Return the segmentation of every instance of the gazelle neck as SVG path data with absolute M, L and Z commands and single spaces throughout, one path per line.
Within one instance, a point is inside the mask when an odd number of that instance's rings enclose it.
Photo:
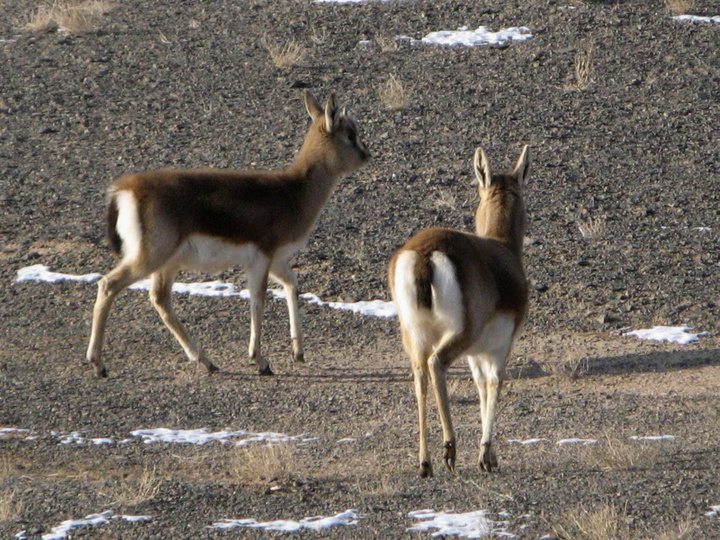
M 496 190 L 482 199 L 475 215 L 476 234 L 481 237 L 492 238 L 501 242 L 508 246 L 518 257 L 522 258 L 522 252 L 526 223 L 526 214 L 524 205 L 521 195 L 508 190 Z

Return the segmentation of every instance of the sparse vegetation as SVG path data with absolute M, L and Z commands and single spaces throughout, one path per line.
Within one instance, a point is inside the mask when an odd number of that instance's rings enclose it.
M 65 1 L 56 1 L 49 5 L 41 5 L 33 11 L 23 29 L 28 31 L 39 32 L 56 30 L 72 33 L 79 33 L 92 31 L 98 29 L 101 18 L 115 7 L 111 3 L 101 0 L 93 0 L 83 1 L 67 0 Z
M 397 41 L 394 37 L 384 36 L 376 36 L 375 40 L 379 47 L 381 51 L 385 52 L 399 49 Z
M 282 43 L 278 42 L 266 35 L 262 38 L 261 42 L 268 52 L 274 65 L 279 68 L 288 69 L 298 65 L 303 61 L 306 55 L 306 51 L 305 47 L 293 39 L 290 39 Z
M 398 110 L 406 108 L 409 104 L 413 93 L 412 88 L 404 83 L 392 73 L 385 82 L 379 85 L 378 92 L 380 100 L 384 107 L 391 110 Z
M 255 445 L 239 447 L 234 457 L 232 466 L 235 476 L 238 480 L 250 483 L 264 483 L 274 480 L 279 480 L 287 478 L 291 471 L 291 464 L 293 457 L 293 452 L 287 444 L 268 444 L 266 445 Z
M 603 218 L 588 218 L 587 220 L 578 223 L 578 227 L 581 234 L 584 239 L 597 239 L 602 237 L 606 229 L 606 220 Z
M 603 504 L 594 510 L 589 510 L 583 506 L 577 507 L 568 512 L 567 516 L 560 523 L 553 525 L 553 531 L 560 540 L 625 540 L 632 537 L 626 516 L 613 504 Z
M 665 0 L 665 4 L 667 9 L 674 15 L 680 15 L 687 14 L 694 6 L 696 0 Z
M 156 497 L 160 490 L 162 480 L 154 468 L 145 468 L 140 476 L 136 478 L 130 478 L 123 480 L 111 485 L 110 489 L 106 495 L 110 498 L 112 504 L 122 506 L 133 506 L 152 499 Z
M 594 67 L 594 61 L 593 57 L 594 51 L 594 46 L 590 44 L 579 49 L 576 53 L 574 63 L 574 68 L 573 81 L 566 87 L 571 90 L 582 91 L 589 87 L 593 83 Z
M 19 519 L 21 516 L 23 508 L 23 502 L 17 498 L 16 491 L 5 491 L 0 494 L 0 523 L 3 523 Z
M 561 377 L 576 378 L 588 371 L 588 359 L 583 356 L 579 356 L 571 351 L 566 351 L 562 358 L 551 361 L 546 361 L 541 364 L 544 371 L 550 374 Z
M 640 441 L 635 441 L 613 437 L 607 435 L 596 444 L 583 447 L 581 454 L 581 458 L 589 467 L 602 470 L 631 470 L 649 467 L 657 461 L 660 450 L 658 443 L 651 443 Z

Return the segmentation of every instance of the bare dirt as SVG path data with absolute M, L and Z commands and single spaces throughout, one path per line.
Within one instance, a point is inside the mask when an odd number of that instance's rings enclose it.
M 95 538 L 261 538 L 283 534 L 245 529 L 227 533 L 206 528 L 224 518 L 291 519 L 335 514 L 351 508 L 366 516 L 356 526 L 296 534 L 300 537 L 412 537 L 408 512 L 425 508 L 461 512 L 482 509 L 520 539 L 558 533 L 577 538 L 675 538 L 720 538 L 720 518 L 704 516 L 711 505 L 720 505 L 720 355 L 717 331 L 720 308 L 720 149 L 717 118 L 720 111 L 720 25 L 675 22 L 661 1 L 604 2 L 406 1 L 339 6 L 291 0 L 122 2 L 89 33 L 19 32 L 35 1 L 0 0 L 0 103 L 0 427 L 30 430 L 0 437 L 0 537 L 38 538 L 62 521 L 106 510 L 153 516 L 150 523 L 117 522 L 72 533 Z M 533 146 L 533 165 L 526 195 L 530 218 L 525 257 L 532 291 L 529 323 L 514 352 L 495 437 L 501 465 L 497 474 L 477 470 L 479 406 L 467 367 L 458 363 L 451 372 L 452 410 L 459 435 L 457 474 L 440 469 L 441 434 L 432 409 L 436 477 L 424 481 L 416 477 L 417 425 L 411 378 L 396 322 L 303 304 L 307 365 L 292 364 L 285 305 L 271 300 L 266 314 L 264 348 L 277 376 L 260 379 L 248 361 L 249 307 L 241 300 L 177 296 L 176 309 L 222 372 L 208 378 L 188 363 L 142 293 L 128 292 L 114 304 L 105 356 L 110 378 L 100 381 L 83 362 L 95 286 L 76 283 L 16 283 L 18 269 L 38 263 L 66 273 L 107 272 L 113 265 L 104 232 L 104 191 L 110 180 L 123 173 L 165 167 L 278 168 L 290 162 L 307 124 L 302 87 L 324 99 L 331 90 L 356 118 L 374 158 L 366 168 L 344 179 L 321 216 L 317 229 L 295 263 L 302 289 L 331 300 L 389 299 L 385 275 L 389 256 L 413 233 L 432 224 L 469 230 L 476 202 L 470 158 L 480 144 L 497 168 L 510 168 L 524 143 Z M 126 440 L 133 429 L 152 428 L 271 431 L 319 438 L 308 445 L 289 444 L 262 470 L 267 447 L 248 450 L 229 445 L 59 444 L 57 433 Z M 494 30 L 526 24 L 536 37 L 504 47 L 448 48 L 392 42 L 394 35 L 420 38 L 431 31 L 482 25 Z M 709 333 L 690 346 L 645 342 L 622 336 L 622 329 L 681 324 Z M 300 66 L 275 68 L 261 42 L 264 35 L 280 41 L 292 36 L 308 50 Z M 385 109 L 379 91 L 391 73 L 413 92 L 406 108 Z M 575 53 L 590 50 L 594 70 L 589 87 L 576 87 Z M 215 278 L 243 285 L 241 269 L 212 276 L 184 274 L 182 281 Z M 697 0 L 692 13 L 720 16 L 712 0 Z M 557 444 L 570 437 L 599 440 L 595 446 Z M 630 436 L 674 435 L 674 440 L 641 442 Z M 533 446 L 512 443 L 532 438 L 548 439 Z

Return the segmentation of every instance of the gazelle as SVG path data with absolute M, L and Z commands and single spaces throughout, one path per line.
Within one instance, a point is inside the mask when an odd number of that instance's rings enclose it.
M 114 298 L 128 286 L 146 277 L 151 276 L 150 298 L 164 322 L 180 343 L 190 360 L 199 362 L 210 372 L 218 370 L 190 337 L 172 308 L 171 290 L 175 274 L 182 268 L 217 271 L 238 265 L 245 266 L 251 299 L 251 332 L 248 355 L 254 360 L 261 375 L 274 374 L 260 350 L 262 320 L 268 275 L 282 284 L 287 298 L 294 359 L 299 362 L 305 361 L 298 305 L 298 283 L 288 261 L 306 242 L 322 208 L 335 188 L 340 176 L 358 169 L 369 159 L 369 152 L 359 138 L 356 121 L 337 106 L 334 94 L 330 95 L 324 107 L 307 91 L 303 100 L 312 121 L 302 146 L 293 163 L 282 171 L 165 170 L 122 176 L 109 188 L 108 231 L 112 250 L 121 257 L 121 262 L 99 282 L 87 358 L 94 366 L 98 376 L 107 376 L 101 353 L 109 311 Z
M 444 437 L 444 461 L 449 470 L 455 470 L 456 442 L 449 409 L 446 381 L 447 368 L 459 357 L 467 357 L 480 398 L 482 433 L 479 467 L 490 472 L 498 463 L 492 447 L 492 433 L 499 393 L 503 383 L 507 358 L 514 340 L 520 331 L 527 313 L 528 293 L 522 258 L 522 250 L 526 219 L 522 191 L 529 168 L 529 151 L 526 145 L 513 171 L 508 174 L 493 174 L 483 151 L 478 147 L 474 159 L 474 170 L 479 183 L 480 202 L 475 217 L 476 235 L 443 228 L 426 229 L 411 238 L 392 258 L 389 269 L 389 283 L 397 307 L 405 349 L 411 358 L 419 416 L 419 473 L 421 477 L 433 476 L 433 469 L 427 447 L 426 402 L 429 375 L 433 385 Z

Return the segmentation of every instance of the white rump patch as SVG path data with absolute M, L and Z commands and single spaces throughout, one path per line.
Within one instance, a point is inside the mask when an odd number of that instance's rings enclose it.
M 418 308 L 417 301 L 417 292 L 415 286 L 414 270 L 418 254 L 414 251 L 404 251 L 398 257 L 395 269 L 395 280 L 394 284 L 396 307 L 400 320 L 405 324 L 410 324 L 412 314 L 416 312 Z
M 435 251 L 430 255 L 433 266 L 432 301 L 433 305 L 433 314 L 436 320 L 444 329 L 446 333 L 459 334 L 464 330 L 464 312 L 462 291 L 458 281 L 455 267 L 451 260 L 443 252 Z
M 140 253 L 142 242 L 142 230 L 138 212 L 136 200 L 132 192 L 126 191 L 117 191 L 114 196 L 118 211 L 118 217 L 115 227 L 116 231 L 122 240 L 122 254 L 125 259 L 132 260 L 138 257 Z

